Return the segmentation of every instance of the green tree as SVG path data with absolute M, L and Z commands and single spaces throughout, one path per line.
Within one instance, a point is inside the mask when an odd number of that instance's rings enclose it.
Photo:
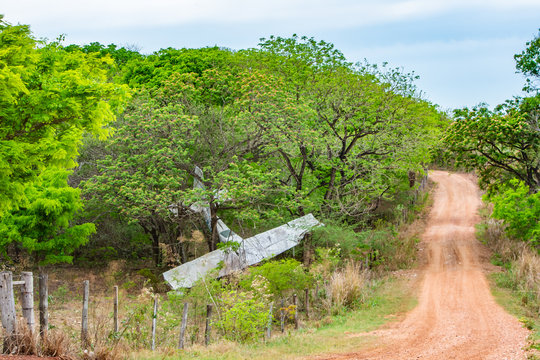
M 233 61 L 234 56 L 232 51 L 215 47 L 208 47 L 197 49 L 176 49 L 172 48 L 162 49 L 137 61 L 128 62 L 124 70 L 123 81 L 133 87 L 159 88 L 172 74 L 182 74 L 193 73 L 201 75 L 204 70 L 229 67 Z
M 219 211 L 234 209 L 237 217 L 253 218 L 258 216 L 258 210 L 250 206 L 268 194 L 264 191 L 272 184 L 272 171 L 260 163 L 251 161 L 258 148 L 256 137 L 245 124 L 234 117 L 223 102 L 231 88 L 227 74 L 222 75 L 208 69 L 200 76 L 193 74 L 175 74 L 157 91 L 142 91 L 123 117 L 116 124 L 116 131 L 108 146 L 108 155 L 98 162 L 98 174 L 90 179 L 85 186 L 88 195 L 111 206 L 132 221 L 137 221 L 153 239 L 154 259 L 159 264 L 159 243 L 175 242 L 180 234 L 183 220 L 200 216 L 193 213 L 189 206 L 209 206 L 211 230 L 207 238 L 209 250 L 214 250 L 219 239 L 216 228 Z M 205 188 L 193 188 L 193 178 L 203 183 Z M 195 172 L 196 165 L 205 171 L 203 176 Z
M 27 200 L 24 205 L 2 217 L 0 223 L 0 250 L 5 257 L 9 245 L 13 243 L 32 254 L 40 265 L 53 264 L 63 262 L 71 262 L 73 251 L 86 242 L 91 234 L 95 232 L 95 226 L 91 223 L 76 225 L 72 224 L 72 219 L 81 211 L 83 207 L 79 189 L 73 188 L 67 185 L 67 181 L 70 171 L 60 168 L 49 167 L 45 170 L 29 185 L 25 186 L 25 196 Z
M 103 137 L 108 134 L 107 126 L 115 117 L 115 113 L 121 110 L 129 95 L 128 87 L 107 83 L 107 69 L 113 60 L 109 57 L 100 57 L 76 51 L 67 53 L 58 42 L 48 43 L 35 40 L 27 25 L 12 26 L 0 17 L 0 99 L 0 230 L 4 236 L 1 251 L 5 254 L 11 249 L 24 249 L 33 254 L 42 264 L 70 261 L 73 250 L 85 242 L 94 230 L 93 224 L 71 225 L 71 220 L 82 207 L 78 190 L 68 187 L 68 169 L 74 167 L 80 143 L 84 134 Z
M 85 131 L 101 137 L 107 134 L 105 126 L 115 118 L 114 113 L 120 110 L 128 96 L 128 87 L 106 83 L 106 67 L 112 60 L 108 57 L 99 57 L 78 52 L 66 53 L 58 43 L 44 43 L 36 41 L 26 25 L 11 25 L 0 18 L 0 95 L 0 216 L 26 202 L 25 189 L 42 171 L 51 166 L 73 167 L 82 135 Z
M 181 234 L 175 234 L 176 229 L 169 229 L 175 224 L 170 221 L 171 215 L 169 208 L 172 204 L 182 203 L 189 185 L 192 168 L 190 158 L 196 136 L 196 118 L 185 115 L 180 107 L 173 104 L 162 108 L 146 95 L 139 95 L 115 125 L 115 134 L 106 144 L 106 155 L 97 161 L 97 174 L 84 184 L 85 193 L 99 203 L 105 204 L 127 218 L 131 222 L 137 222 L 151 236 L 153 243 L 153 259 L 159 264 L 159 248 L 160 238 L 169 232 L 170 237 L 175 239 Z
M 516 62 L 516 69 L 526 76 L 526 84 L 524 88 L 525 91 L 533 92 L 538 90 L 538 86 L 536 83 L 540 78 L 540 35 L 537 35 L 534 39 L 526 43 L 527 48 L 519 54 L 513 55 Z
M 470 110 L 466 109 L 455 110 L 455 120 L 449 128 L 445 138 L 450 150 L 456 154 L 458 163 L 470 168 L 475 168 L 479 172 L 481 185 L 488 187 L 504 183 L 513 178 L 521 179 L 533 192 L 540 188 L 540 132 L 538 132 L 538 122 L 531 119 L 512 103 L 507 104 L 492 111 L 483 106 L 478 106 Z
M 289 205 L 299 204 L 294 213 L 302 214 L 306 211 L 324 211 L 327 215 L 336 214 L 358 219 L 377 207 L 381 198 L 390 197 L 404 180 L 408 171 L 423 171 L 422 164 L 429 162 L 429 148 L 438 141 L 437 137 L 444 125 L 444 117 L 434 107 L 418 98 L 413 85 L 414 75 L 394 70 L 379 69 L 370 65 L 363 66 L 350 64 L 332 44 L 310 38 L 293 36 L 289 39 L 279 38 L 262 39 L 259 49 L 246 53 L 254 59 L 252 66 L 257 68 L 273 81 L 258 82 L 249 77 L 244 78 L 245 87 L 252 87 L 243 106 L 248 114 L 271 138 L 270 142 L 275 148 L 277 168 L 283 169 L 282 180 L 290 186 L 295 201 Z M 306 208 L 301 202 L 309 198 L 312 208 Z
M 513 237 L 530 243 L 536 246 L 540 245 L 540 192 L 531 195 L 529 189 L 522 181 L 513 178 L 507 185 L 503 186 L 497 194 L 494 194 L 487 198 L 494 203 L 493 213 L 493 217 L 503 220 L 507 226 L 507 233 Z

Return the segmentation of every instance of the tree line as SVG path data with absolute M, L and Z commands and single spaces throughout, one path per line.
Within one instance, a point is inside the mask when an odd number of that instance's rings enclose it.
M 299 36 L 262 38 L 257 48 L 240 50 L 212 47 L 197 49 L 163 49 L 150 55 L 111 44 L 63 45 L 62 39 L 52 42 L 37 41 L 27 25 L 12 25 L 0 19 L 0 73 L 6 81 L 0 91 L 1 110 L 0 141 L 0 257 L 21 253 L 32 255 L 41 265 L 70 261 L 77 248 L 88 241 L 89 236 L 100 237 L 100 228 L 122 227 L 121 232 L 144 233 L 150 240 L 154 263 L 161 264 L 165 244 L 178 262 L 186 262 L 191 256 L 188 239 L 197 231 L 204 237 L 208 251 L 218 248 L 217 219 L 223 218 L 240 233 L 249 234 L 311 212 L 324 220 L 347 225 L 369 226 L 382 205 L 414 186 L 414 173 L 423 173 L 448 124 L 448 117 L 435 106 L 422 98 L 414 85 L 415 75 L 385 66 L 350 62 L 330 43 Z M 206 225 L 200 215 L 192 211 L 191 206 L 208 206 L 212 223 Z M 204 183 L 204 188 L 193 187 L 194 178 Z M 203 177 L 194 169 L 202 168 Z

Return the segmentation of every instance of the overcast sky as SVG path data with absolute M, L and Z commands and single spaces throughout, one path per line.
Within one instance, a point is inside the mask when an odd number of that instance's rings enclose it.
M 0 11 L 10 23 L 30 24 L 35 35 L 40 38 L 56 39 L 60 34 L 66 34 L 66 43 L 83 44 L 96 41 L 106 44 L 135 45 L 144 53 L 150 53 L 164 47 L 200 47 L 217 45 L 235 49 L 255 47 L 261 37 L 276 35 L 288 37 L 295 33 L 331 42 L 351 61 L 361 61 L 365 58 L 372 63 L 387 62 L 408 72 L 413 71 L 421 77 L 417 84 L 429 100 L 445 109 L 474 105 L 484 101 L 493 106 L 521 93 L 524 80 L 515 70 L 513 55 L 524 50 L 526 42 L 538 34 L 540 26 L 540 0 L 356 0 L 275 0 L 266 2 L 253 0 L 85 0 L 1 0 Z

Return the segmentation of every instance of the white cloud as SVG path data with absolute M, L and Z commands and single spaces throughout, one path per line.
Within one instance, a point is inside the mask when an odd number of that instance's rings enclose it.
M 319 28 L 340 28 L 352 26 L 366 26 L 401 20 L 412 20 L 460 10 L 505 11 L 512 9 L 527 8 L 529 12 L 535 9 L 540 10 L 540 1 L 534 0 L 440 0 L 405 0 L 367 1 L 342 0 L 330 2 L 321 0 L 281 0 L 267 1 L 231 0 L 227 1 L 219 0 L 99 0 L 87 1 L 65 0 L 8 0 L 3 2 L 2 11 L 10 21 L 40 25 L 46 23 L 86 29 L 132 27 L 146 27 L 170 25 L 188 25 L 196 23 L 227 24 L 270 22 L 297 22 L 303 24 L 310 24 Z

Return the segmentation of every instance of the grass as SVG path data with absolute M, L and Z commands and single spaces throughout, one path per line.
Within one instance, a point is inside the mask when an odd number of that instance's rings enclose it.
M 198 345 L 183 351 L 172 350 L 163 352 L 140 352 L 131 355 L 131 359 L 161 360 L 182 358 L 183 359 L 259 359 L 263 360 L 288 359 L 295 359 L 310 355 L 330 353 L 345 353 L 369 346 L 375 338 L 371 336 L 350 336 L 354 334 L 365 333 L 376 329 L 391 321 L 399 320 L 402 315 L 416 305 L 416 300 L 412 293 L 411 279 L 403 278 L 388 278 L 378 282 L 374 287 L 369 301 L 357 310 L 349 312 L 345 315 L 335 316 L 326 318 L 314 324 L 312 328 L 306 328 L 284 334 L 274 332 L 274 338 L 266 344 L 258 344 L 244 345 L 221 341 L 210 345 L 208 348 Z
M 491 291 L 495 299 L 506 311 L 520 320 L 531 332 L 529 339 L 528 359 L 540 359 L 540 319 L 539 315 L 540 305 L 540 256 L 536 250 L 530 247 L 527 243 L 509 238 L 505 233 L 503 224 L 499 221 L 490 218 L 491 209 L 487 206 L 479 211 L 484 220 L 477 228 L 477 237 L 493 251 L 491 262 L 495 265 L 501 267 L 501 271 L 497 271 L 488 275 Z
M 488 277 L 490 284 L 491 292 L 497 303 L 505 309 L 509 313 L 519 319 L 531 332 L 529 336 L 529 354 L 528 359 L 540 359 L 540 353 L 537 352 L 540 350 L 540 319 L 538 315 L 532 311 L 530 307 L 523 303 L 524 298 L 520 291 L 508 287 L 508 284 L 512 281 L 509 277 L 509 273 L 505 272 L 497 272 L 489 274 Z

